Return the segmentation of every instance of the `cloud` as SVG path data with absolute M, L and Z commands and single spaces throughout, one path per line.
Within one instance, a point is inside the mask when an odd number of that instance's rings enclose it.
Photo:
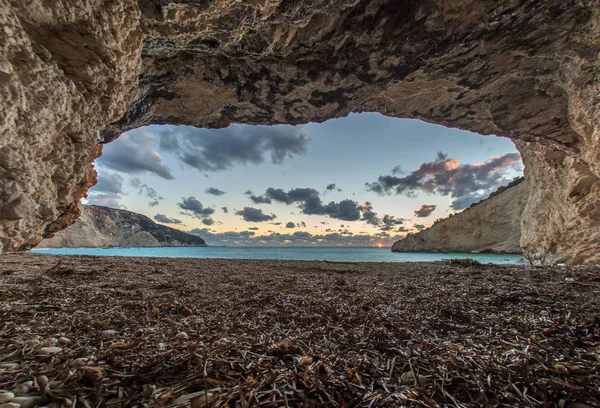
M 158 143 L 155 135 L 148 131 L 143 129 L 138 129 L 125 133 L 115 140 L 105 145 L 103 155 L 97 161 L 97 163 L 108 168 L 130 174 L 153 173 L 165 179 L 175 179 L 170 168 L 164 164 L 161 157 L 155 149 Z
M 229 211 L 228 207 L 221 207 L 222 211 L 227 214 L 229 213 Z
M 426 227 L 426 226 L 422 224 L 415 224 L 414 227 L 416 229 L 419 231 L 421 231 L 427 228 Z
M 358 221 L 361 217 L 361 211 L 363 211 L 363 206 L 352 200 L 347 199 L 336 202 L 332 201 L 327 204 L 324 204 L 318 191 L 312 188 L 295 188 L 286 192 L 282 189 L 277 189 L 269 187 L 263 196 L 288 205 L 297 204 L 303 214 L 310 215 L 326 215 L 330 217 L 346 221 Z
M 420 209 L 414 211 L 414 214 L 418 217 L 427 217 L 436 209 L 436 205 L 429 205 L 423 204 Z
M 154 220 L 161 223 L 181 224 L 182 222 L 181 220 L 174 218 L 167 217 L 166 215 L 162 214 L 157 214 L 154 216 Z
M 100 192 L 96 193 L 91 191 L 86 200 L 86 205 L 96 205 L 114 208 L 124 208 L 119 201 L 122 199 L 121 194 L 104 193 Z
M 123 194 L 122 186 L 123 188 L 124 179 L 118 173 L 98 172 L 98 181 L 96 185 L 91 188 L 92 191 L 97 192 L 117 194 Z
M 253 231 L 233 231 L 217 233 L 206 228 L 196 228 L 188 232 L 201 237 L 210 245 L 266 246 L 368 246 L 374 246 L 378 244 L 389 246 L 398 240 L 403 238 L 403 235 L 394 235 L 386 233 L 380 233 L 372 235 L 364 234 L 358 234 L 352 235 L 346 232 L 332 232 L 324 234 L 313 234 L 303 231 L 296 231 L 292 233 L 281 233 L 273 232 L 263 235 L 258 235 Z
M 287 125 L 265 126 L 232 125 L 223 129 L 203 129 L 185 126 L 174 126 L 155 128 L 150 129 L 160 137 L 161 143 L 161 148 L 174 154 L 181 162 L 202 172 L 213 172 L 226 170 L 239 165 L 260 164 L 268 160 L 275 164 L 283 163 L 288 158 L 306 153 L 310 139 L 301 127 L 295 127 Z
M 250 195 L 249 198 L 256 204 L 271 204 L 272 202 L 273 201 L 269 198 L 264 196 L 260 196 Z
M 338 189 L 335 183 L 331 183 L 326 186 L 326 192 L 324 193 L 327 193 L 334 190 L 340 192 L 343 190 L 339 188 Z
M 194 216 L 202 219 L 207 218 L 216 211 L 212 208 L 208 208 L 203 206 L 203 204 L 194 197 L 192 196 L 186 198 L 182 198 L 182 202 L 177 204 L 183 211 L 184 209 L 184 214 Z
M 260 229 L 257 227 L 249 227 L 248 230 L 252 230 L 255 231 Z
M 201 221 L 204 225 L 208 225 L 209 226 L 214 224 L 215 222 L 212 218 L 208 217 L 207 218 L 203 218 Z
M 511 179 L 504 174 L 509 169 L 520 171 L 521 167 L 520 157 L 518 153 L 508 153 L 502 156 L 494 156 L 484 163 L 472 164 L 461 164 L 455 159 L 439 151 L 435 161 L 423 163 L 414 171 L 403 177 L 399 177 L 395 175 L 381 175 L 376 182 L 365 184 L 368 190 L 381 194 L 392 193 L 413 196 L 420 191 L 450 196 L 455 199 L 452 204 L 453 209 L 464 209 L 473 202 L 485 197 L 500 186 L 508 183 Z M 395 174 L 399 173 L 395 169 L 391 172 Z
M 245 207 L 244 209 L 236 212 L 237 215 L 241 215 L 245 221 L 250 222 L 260 222 L 269 221 L 274 219 L 277 217 L 273 214 L 269 215 L 270 214 L 264 214 L 262 210 L 260 209 L 249 207 Z
M 208 194 L 218 196 L 220 196 L 225 194 L 227 193 L 223 191 L 213 187 L 211 187 L 207 189 L 206 188 L 205 193 Z
M 155 189 L 146 184 L 141 182 L 140 178 L 133 178 L 129 180 L 129 184 L 133 187 L 138 189 L 138 194 L 145 194 L 147 198 L 151 199 L 151 202 L 149 202 L 149 206 L 153 207 L 158 205 L 160 200 L 163 200 L 163 197 L 158 194 Z
M 286 228 L 295 228 L 296 226 L 297 225 L 293 222 L 289 222 L 285 224 Z

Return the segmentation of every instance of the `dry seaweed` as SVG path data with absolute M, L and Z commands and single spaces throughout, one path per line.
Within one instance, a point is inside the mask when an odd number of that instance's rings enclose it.
M 4 255 L 0 261 L 0 391 L 0 400 L 27 406 L 44 403 L 54 406 L 103 407 L 146 406 L 234 407 L 361 406 L 537 406 L 584 407 L 600 405 L 600 269 L 596 267 L 543 268 L 508 266 L 493 268 L 471 268 L 445 262 L 412 264 L 350 263 L 340 265 L 323 262 L 74 257 L 27 255 Z

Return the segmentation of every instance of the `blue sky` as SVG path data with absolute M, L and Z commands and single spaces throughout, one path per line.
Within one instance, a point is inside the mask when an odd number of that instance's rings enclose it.
M 406 234 L 477 201 L 522 172 L 520 159 L 513 143 L 505 138 L 487 136 L 412 120 L 391 118 L 375 113 L 364 113 L 327 121 L 321 124 L 311 123 L 301 126 L 259 126 L 233 125 L 228 128 L 211 130 L 172 126 L 152 126 L 130 131 L 104 147 L 104 155 L 95 162 L 100 184 L 90 190 L 89 203 L 113 206 L 144 214 L 167 225 L 186 231 L 193 231 L 215 245 L 388 245 Z M 249 191 L 262 203 L 251 200 Z M 207 193 L 210 188 L 219 195 Z

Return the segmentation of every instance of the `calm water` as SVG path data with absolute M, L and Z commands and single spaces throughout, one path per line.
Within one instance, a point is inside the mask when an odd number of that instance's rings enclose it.
M 365 262 L 404 262 L 437 261 L 444 259 L 459 258 L 468 258 L 475 259 L 483 263 L 494 263 L 501 264 L 510 263 L 527 264 L 526 260 L 520 255 L 469 254 L 465 253 L 394 253 L 388 248 L 356 247 L 227 247 L 163 247 L 159 248 L 84 248 L 34 249 L 31 251 L 37 253 L 75 255 L 118 256 L 135 256 L 189 258 L 259 259 L 292 260 L 319 260 Z

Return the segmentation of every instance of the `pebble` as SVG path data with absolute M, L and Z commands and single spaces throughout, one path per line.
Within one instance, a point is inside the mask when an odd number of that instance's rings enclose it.
M 15 396 L 13 392 L 0 391 L 0 404 L 3 404 L 11 401 Z
M 13 403 L 17 404 L 22 408 L 33 408 L 35 407 L 43 404 L 45 400 L 45 398 L 40 396 L 24 396 L 20 397 L 16 397 L 10 402 Z
M 43 347 L 39 349 L 39 354 L 42 355 L 52 355 L 58 353 L 62 351 L 62 348 L 58 347 Z
M 104 337 L 111 337 L 118 333 L 118 331 L 113 329 L 108 329 L 110 330 L 106 330 L 102 331 L 101 335 Z
M 4 404 L 0 404 L 0 408 L 20 408 L 20 405 L 16 403 L 2 403 Z
M 77 358 L 70 363 L 70 367 L 75 368 L 83 367 L 83 366 L 87 365 L 88 359 L 86 358 Z
M 49 338 L 41 344 L 42 347 L 46 347 L 53 346 L 58 343 L 58 339 L 54 338 Z
M 183 332 L 179 332 L 175 337 L 175 339 L 181 340 L 188 339 L 188 337 L 189 337 L 187 333 L 182 331 Z
M 14 387 L 13 391 L 12 392 L 16 395 L 22 395 L 29 394 L 32 390 L 33 392 L 33 381 L 28 381 Z
M 63 336 L 59 337 L 58 342 L 62 344 L 70 344 L 71 342 L 71 340 L 69 338 L 65 337 L 61 337 Z
M 157 349 L 160 351 L 164 351 L 166 349 L 166 345 L 163 343 L 158 343 L 157 345 Z

